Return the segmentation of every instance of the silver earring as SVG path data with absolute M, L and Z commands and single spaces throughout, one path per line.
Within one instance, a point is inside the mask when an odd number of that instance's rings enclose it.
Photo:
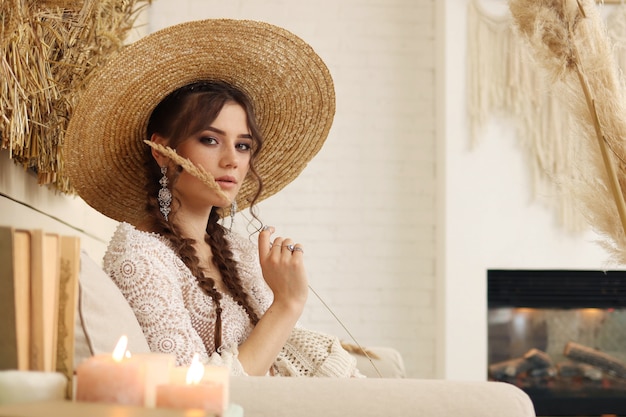
M 168 216 L 171 210 L 170 206 L 172 199 L 172 195 L 170 191 L 167 187 L 169 181 L 166 174 L 167 172 L 167 166 L 163 166 L 161 169 L 162 177 L 159 182 L 161 186 L 158 195 L 158 199 L 160 210 L 166 221 L 168 221 Z
M 231 220 L 230 224 L 229 231 L 232 231 L 232 228 L 234 224 L 235 216 L 235 215 L 237 211 L 237 204 L 236 200 L 233 200 L 232 204 L 231 202 L 230 214 Z

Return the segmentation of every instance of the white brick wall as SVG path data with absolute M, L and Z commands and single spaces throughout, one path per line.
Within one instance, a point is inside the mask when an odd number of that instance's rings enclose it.
M 299 178 L 281 193 L 260 205 L 263 222 L 277 226 L 277 234 L 293 236 L 306 246 L 307 264 L 311 285 L 331 307 L 361 344 L 368 345 L 389 345 L 398 349 L 404 357 L 409 375 L 419 377 L 434 377 L 435 347 L 434 221 L 435 188 L 434 95 L 434 0 L 249 0 L 227 1 L 189 0 L 154 0 L 149 13 L 150 31 L 183 21 L 204 18 L 241 18 L 267 21 L 292 31 L 310 43 L 326 62 L 334 78 L 337 96 L 337 110 L 334 125 L 324 147 Z M 347 340 L 348 336 L 312 293 L 302 323 L 308 327 L 334 333 Z

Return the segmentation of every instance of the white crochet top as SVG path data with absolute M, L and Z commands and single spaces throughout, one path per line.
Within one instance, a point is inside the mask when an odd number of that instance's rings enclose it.
M 213 300 L 203 292 L 191 272 L 171 248 L 168 240 L 159 234 L 144 232 L 127 223 L 120 223 L 112 238 L 104 258 L 104 268 L 123 293 L 135 314 L 152 351 L 175 354 L 178 365 L 188 365 L 196 351 L 204 363 L 228 366 L 234 375 L 245 375 L 245 371 L 237 358 L 239 344 L 246 340 L 253 327 L 244 309 L 228 294 L 222 293 L 222 346 L 216 349 L 214 345 L 214 338 L 216 314 Z M 274 370 L 277 375 L 288 376 L 361 376 L 356 369 L 356 360 L 342 348 L 335 337 L 307 330 L 297 326 L 276 359 Z M 227 238 L 245 290 L 250 295 L 252 306 L 257 312 L 264 313 L 273 300 L 273 294 L 263 279 L 254 244 L 240 236 L 229 232 Z

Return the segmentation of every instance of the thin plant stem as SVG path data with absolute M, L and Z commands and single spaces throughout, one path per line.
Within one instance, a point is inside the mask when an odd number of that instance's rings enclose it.
M 617 208 L 624 234 L 626 235 L 626 205 L 613 162 L 607 148 L 606 139 L 603 133 L 602 128 L 597 112 L 594 100 L 590 90 L 587 78 L 581 66 L 580 59 L 577 48 L 575 52 L 577 56 L 577 62 L 575 66 L 577 75 L 585 97 L 592 119 L 598 143 L 604 166 L 609 182 L 610 189 Z
M 360 344 L 352 334 L 334 312 L 313 288 L 309 284 L 309 288 L 318 299 L 336 320 L 346 332 L 352 340 L 358 347 L 363 355 L 367 358 L 374 369 L 380 378 L 383 378 L 382 375 L 372 360 L 370 356 L 364 348 Z

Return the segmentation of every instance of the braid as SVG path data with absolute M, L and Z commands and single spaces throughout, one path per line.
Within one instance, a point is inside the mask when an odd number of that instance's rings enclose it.
M 217 209 L 212 209 L 207 226 L 207 234 L 206 241 L 210 246 L 212 251 L 214 264 L 220 271 L 224 285 L 229 291 L 234 300 L 246 311 L 254 326 L 258 323 L 259 317 L 252 307 L 250 301 L 249 296 L 243 288 L 236 263 L 233 259 L 233 255 L 225 238 L 226 230 L 218 222 L 219 217 Z
M 172 211 L 169 217 L 170 221 L 166 221 L 160 212 L 157 197 L 160 186 L 158 180 L 154 181 L 148 181 L 146 188 L 148 199 L 147 197 L 146 211 L 150 215 L 151 223 L 151 230 L 167 238 L 173 246 L 174 250 L 196 279 L 201 289 L 213 300 L 216 310 L 216 322 L 214 338 L 214 343 L 216 351 L 221 346 L 222 342 L 222 335 L 221 316 L 222 310 L 220 301 L 222 296 L 215 287 L 215 282 L 212 278 L 205 276 L 204 272 L 199 266 L 199 259 L 193 246 L 195 240 L 183 237 L 178 227 L 172 221 L 175 217 L 176 212 L 175 207 L 178 206 L 178 201 L 173 198 L 172 205 Z M 156 173 L 154 161 L 147 161 L 149 172 Z M 171 183 L 174 184 L 181 170 L 180 167 L 171 178 Z M 160 171 L 156 176 L 160 175 Z

